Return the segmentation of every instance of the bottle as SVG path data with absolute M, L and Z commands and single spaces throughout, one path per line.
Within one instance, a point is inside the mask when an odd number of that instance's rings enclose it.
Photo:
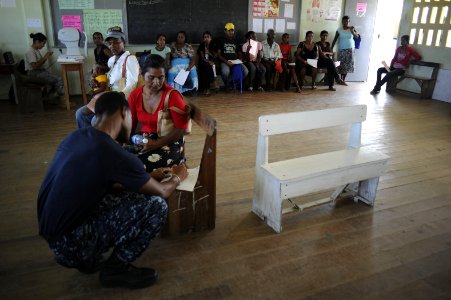
M 139 134 L 136 134 L 132 136 L 130 140 L 131 140 L 132 143 L 137 145 L 141 144 L 145 144 L 148 143 L 148 139 Z

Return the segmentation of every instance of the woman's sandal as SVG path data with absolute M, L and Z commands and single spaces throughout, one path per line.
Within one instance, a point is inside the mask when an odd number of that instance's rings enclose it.
M 336 91 L 336 88 L 332 87 L 329 87 L 328 90 L 332 91 Z
M 340 78 L 341 79 L 338 79 L 337 83 L 338 81 L 338 84 L 346 86 L 348 86 L 345 81 Z
M 316 85 L 312 85 L 311 89 L 313 90 L 317 89 Z

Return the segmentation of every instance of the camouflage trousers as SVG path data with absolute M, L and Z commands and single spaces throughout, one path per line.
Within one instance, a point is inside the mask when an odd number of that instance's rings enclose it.
M 113 247 L 115 255 L 124 262 L 131 262 L 137 259 L 149 245 L 151 240 L 159 233 L 166 219 L 167 211 L 167 205 L 164 199 L 158 196 L 153 196 L 129 192 L 121 192 L 114 194 L 107 194 L 101 202 L 95 213 L 86 221 L 70 233 L 56 240 L 49 242 L 50 249 L 54 252 L 57 263 L 67 267 L 76 267 L 82 264 L 92 265 L 101 260 L 103 254 Z

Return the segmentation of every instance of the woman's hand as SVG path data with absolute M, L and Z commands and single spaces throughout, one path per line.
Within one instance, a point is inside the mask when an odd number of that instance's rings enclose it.
M 165 178 L 171 177 L 172 175 L 172 168 L 167 167 L 165 168 L 159 168 L 150 173 L 151 177 L 159 181 L 163 180 Z
M 141 154 L 154 150 L 161 148 L 161 147 L 160 143 L 156 140 L 149 139 L 147 143 L 142 145 L 144 146 L 143 147 L 139 154 Z
M 187 178 L 188 174 L 188 172 L 185 164 L 179 164 L 181 165 L 176 165 L 172 166 L 172 174 L 173 174 L 179 177 L 181 181 L 185 180 Z

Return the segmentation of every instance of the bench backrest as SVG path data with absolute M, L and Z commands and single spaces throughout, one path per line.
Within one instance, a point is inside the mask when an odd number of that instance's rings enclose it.
M 349 137 L 348 144 L 348 148 L 356 148 L 360 147 L 361 139 L 361 124 L 366 118 L 367 109 L 366 105 L 356 105 L 358 106 L 343 107 L 312 111 L 297 112 L 269 115 L 259 116 L 259 131 L 257 149 L 257 165 L 268 163 L 268 137 L 273 135 L 296 132 L 344 125 L 352 124 Z
M 428 62 L 422 61 L 412 61 L 409 67 L 406 72 L 407 74 L 426 78 L 429 78 L 436 81 L 438 73 L 440 67 L 439 63 Z

